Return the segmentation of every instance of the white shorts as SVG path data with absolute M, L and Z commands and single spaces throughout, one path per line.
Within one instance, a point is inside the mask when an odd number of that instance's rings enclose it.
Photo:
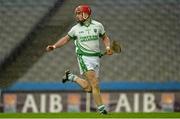
M 95 72 L 97 77 L 99 77 L 99 73 L 100 63 L 100 58 L 97 56 L 86 56 L 78 55 L 77 57 L 79 66 L 80 72 L 81 75 L 90 70 L 96 71 Z

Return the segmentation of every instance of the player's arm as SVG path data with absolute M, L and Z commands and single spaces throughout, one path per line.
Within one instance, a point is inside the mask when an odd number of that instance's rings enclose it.
M 57 48 L 59 48 L 68 43 L 70 39 L 71 38 L 67 35 L 65 36 L 60 39 L 53 45 L 49 45 L 46 47 L 46 51 L 48 51 L 48 52 L 53 50 Z
M 106 50 L 106 54 L 108 55 L 112 55 L 113 53 L 111 48 L 110 47 L 110 40 L 106 33 L 102 36 L 102 40 L 105 46 Z

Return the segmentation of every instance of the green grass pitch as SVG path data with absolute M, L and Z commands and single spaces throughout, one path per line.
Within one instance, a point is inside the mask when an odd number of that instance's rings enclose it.
M 63 112 L 59 113 L 0 113 L 0 118 L 6 119 L 13 118 L 18 118 L 25 119 L 36 118 L 47 119 L 68 118 L 77 118 L 75 119 L 82 118 L 99 118 L 97 119 L 104 118 L 135 118 L 149 118 L 147 119 L 154 118 L 180 118 L 180 113 L 110 113 L 107 115 L 101 115 L 97 113 L 84 113 L 86 112 L 78 113 L 74 113 Z

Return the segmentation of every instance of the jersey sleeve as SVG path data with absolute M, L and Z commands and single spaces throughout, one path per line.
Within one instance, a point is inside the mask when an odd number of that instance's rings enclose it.
M 104 27 L 101 23 L 99 26 L 100 30 L 99 28 L 99 36 L 102 37 L 105 33 Z
M 68 36 L 71 38 L 69 39 L 74 39 L 75 37 L 75 31 L 73 26 L 68 33 Z

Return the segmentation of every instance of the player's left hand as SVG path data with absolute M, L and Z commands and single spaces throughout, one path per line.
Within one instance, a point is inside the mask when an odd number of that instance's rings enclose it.
M 47 53 L 48 52 L 52 51 L 56 48 L 55 45 L 48 45 L 46 48 Z

